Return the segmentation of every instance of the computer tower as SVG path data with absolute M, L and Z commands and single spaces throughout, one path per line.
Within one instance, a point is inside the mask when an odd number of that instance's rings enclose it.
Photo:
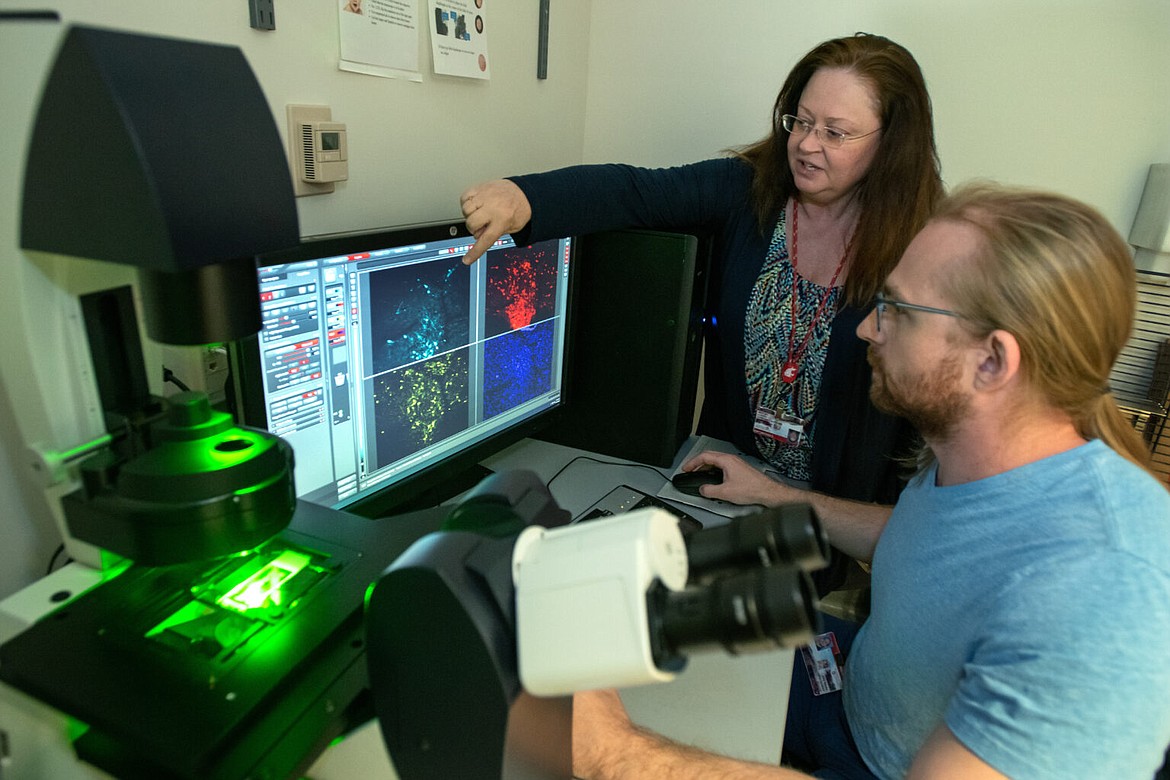
M 692 431 L 699 374 L 707 280 L 708 240 L 695 235 L 634 229 L 590 234 L 581 238 L 568 356 L 567 402 L 558 420 L 534 436 L 541 439 L 602 454 L 663 467 L 671 466 L 678 449 Z

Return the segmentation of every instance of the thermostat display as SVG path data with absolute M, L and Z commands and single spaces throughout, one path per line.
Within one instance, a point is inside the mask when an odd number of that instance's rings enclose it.
M 341 123 L 321 121 L 301 124 L 302 148 L 302 177 L 305 181 L 318 183 L 344 180 L 348 178 L 346 126 Z

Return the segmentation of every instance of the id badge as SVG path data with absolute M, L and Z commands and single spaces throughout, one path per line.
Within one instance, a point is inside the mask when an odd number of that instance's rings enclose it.
M 819 696 L 841 690 L 844 682 L 844 666 L 841 653 L 833 632 L 828 632 L 816 636 L 812 641 L 801 647 L 801 654 L 813 695 Z
M 786 414 L 776 415 L 775 411 L 762 406 L 757 407 L 753 429 L 756 434 L 769 437 L 781 444 L 789 446 L 799 446 L 804 436 L 806 421 L 794 415 Z
M 780 415 L 779 422 L 779 435 L 778 440 L 783 444 L 795 447 L 800 445 L 804 436 L 806 421 L 793 415 L 788 414 Z
M 762 406 L 758 406 L 756 410 L 753 428 L 754 433 L 772 438 L 776 438 L 778 434 L 777 419 L 774 411 Z

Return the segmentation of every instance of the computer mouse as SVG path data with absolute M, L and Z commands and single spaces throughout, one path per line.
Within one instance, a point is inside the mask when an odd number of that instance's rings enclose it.
M 721 469 L 714 467 L 705 467 L 693 471 L 676 473 L 672 478 L 671 482 L 675 489 L 684 494 L 695 496 L 701 496 L 700 487 L 704 485 L 718 484 L 723 481 L 723 473 Z

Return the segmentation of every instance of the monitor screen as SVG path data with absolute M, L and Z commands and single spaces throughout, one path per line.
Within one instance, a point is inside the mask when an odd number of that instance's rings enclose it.
M 256 337 L 235 345 L 233 384 L 237 411 L 245 424 L 263 426 L 293 445 L 297 495 L 310 502 L 375 517 L 450 485 L 453 493 L 472 485 L 458 485 L 458 476 L 495 451 L 533 432 L 562 402 L 565 385 L 567 317 L 574 244 L 570 237 L 519 247 L 506 235 L 474 265 L 464 266 L 461 259 L 473 242 L 461 223 L 444 223 L 306 240 L 297 248 L 260 256 L 257 268 L 263 325 Z

